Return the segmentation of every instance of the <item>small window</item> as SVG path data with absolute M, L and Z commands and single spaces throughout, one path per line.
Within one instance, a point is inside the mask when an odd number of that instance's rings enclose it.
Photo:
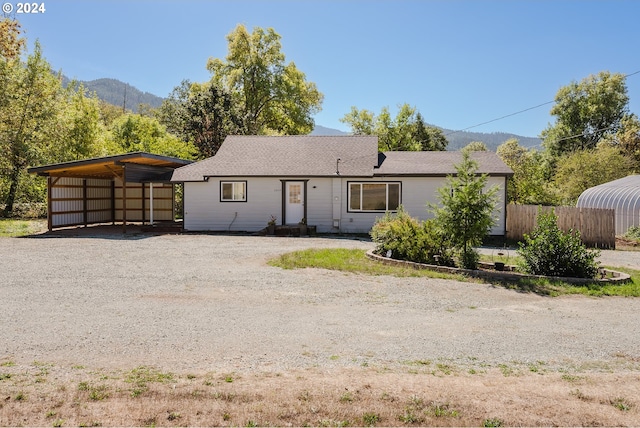
M 247 198 L 246 189 L 247 185 L 247 181 L 242 181 L 226 182 L 222 181 L 221 184 L 221 202 L 246 202 Z
M 397 210 L 400 204 L 400 183 L 382 183 L 367 182 L 363 183 L 349 183 L 349 211 L 393 211 Z

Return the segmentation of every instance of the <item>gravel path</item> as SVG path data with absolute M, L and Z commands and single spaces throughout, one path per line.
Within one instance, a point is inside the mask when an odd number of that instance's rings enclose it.
M 0 288 L 1 314 L 0 359 L 26 363 L 37 361 L 93 367 L 128 368 L 144 364 L 180 371 L 232 370 L 237 371 L 276 371 L 294 368 L 374 365 L 387 366 L 428 360 L 473 365 L 541 362 L 551 367 L 575 366 L 606 367 L 634 364 L 640 357 L 640 337 L 637 333 L 640 299 L 570 297 L 548 298 L 481 284 L 445 280 L 356 275 L 315 269 L 284 270 L 266 265 L 268 258 L 293 250 L 315 247 L 372 248 L 370 242 L 347 239 L 201 235 L 129 235 L 124 239 L 120 234 L 111 236 L 19 238 L 0 238 Z

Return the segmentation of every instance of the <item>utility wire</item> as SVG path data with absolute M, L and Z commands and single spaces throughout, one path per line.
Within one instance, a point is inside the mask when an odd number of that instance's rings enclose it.
M 491 123 L 513 116 L 532 110 L 539 108 L 546 105 L 551 104 L 555 102 L 555 100 L 549 101 L 532 107 L 499 117 L 499 118 L 494 119 L 484 122 L 462 129 L 449 132 L 444 135 L 447 136 L 460 132 L 463 132 L 477 127 Z M 627 74 L 623 77 L 626 78 L 638 74 L 640 74 L 640 70 Z M 573 137 L 568 137 L 565 139 L 571 138 L 575 138 Z
M 450 132 L 445 134 L 445 136 L 451 135 L 456 133 L 461 132 L 487 124 L 501 120 L 519 114 L 535 109 L 556 102 L 554 101 L 550 101 L 543 103 L 536 106 L 532 107 L 516 112 L 494 119 L 481 123 L 462 129 Z

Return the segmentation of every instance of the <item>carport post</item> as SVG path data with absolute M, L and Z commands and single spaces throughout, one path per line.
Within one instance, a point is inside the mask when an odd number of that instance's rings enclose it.
M 150 198 L 150 223 L 152 226 L 154 221 L 154 217 L 153 208 L 154 210 L 153 203 L 153 182 L 150 182 L 149 184 Z
M 122 179 L 122 211 L 123 229 L 123 233 L 126 234 L 126 199 L 127 201 L 126 190 L 127 186 L 126 185 L 126 165 L 127 164 L 123 163 L 122 168 L 123 168 Z

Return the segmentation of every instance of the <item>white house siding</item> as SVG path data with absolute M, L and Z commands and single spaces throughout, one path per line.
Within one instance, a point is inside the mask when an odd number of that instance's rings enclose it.
M 365 233 L 369 232 L 376 219 L 383 216 L 383 212 L 349 212 L 348 207 L 348 182 L 401 182 L 401 202 L 407 213 L 414 217 L 423 220 L 434 217 L 427 209 L 427 203 L 438 203 L 438 196 L 437 189 L 444 185 L 447 180 L 443 177 L 376 177 L 368 179 L 359 179 L 342 178 L 342 203 L 340 231 L 346 233 Z M 505 177 L 489 177 L 487 185 L 489 187 L 496 185 L 500 188 L 499 197 L 496 207 L 495 215 L 497 219 L 496 225 L 491 230 L 491 235 L 504 235 L 505 231 L 504 193 L 505 183 Z
M 258 178 L 252 177 L 212 177 L 206 182 L 186 182 L 184 186 L 184 230 L 205 231 L 257 231 L 266 227 L 271 215 L 277 217 L 277 222 L 280 223 L 282 214 L 282 183 L 279 178 L 265 177 Z M 220 181 L 247 181 L 247 202 L 220 202 Z
M 282 179 L 275 177 L 211 177 L 208 182 L 186 182 L 184 188 L 184 230 L 203 231 L 257 231 L 265 228 L 271 215 L 277 217 L 277 223 L 281 225 L 282 215 Z M 401 182 L 401 202 L 409 214 L 420 219 L 426 219 L 432 216 L 427 210 L 427 202 L 437 203 L 437 189 L 446 183 L 444 177 L 382 177 L 368 178 L 328 177 L 326 178 L 302 178 L 290 179 L 296 181 L 307 181 L 307 224 L 317 226 L 317 232 L 368 233 L 377 218 L 383 216 L 384 212 L 348 212 L 348 182 Z M 220 202 L 220 181 L 247 181 L 247 202 Z M 497 185 L 501 188 L 496 214 L 498 221 L 490 233 L 498 235 L 504 234 L 505 228 L 504 200 L 504 187 L 505 179 L 501 177 L 490 177 L 488 186 Z
M 318 232 L 325 233 L 332 231 L 333 208 L 332 201 L 333 189 L 332 178 L 311 178 L 307 184 L 307 224 L 316 226 Z

